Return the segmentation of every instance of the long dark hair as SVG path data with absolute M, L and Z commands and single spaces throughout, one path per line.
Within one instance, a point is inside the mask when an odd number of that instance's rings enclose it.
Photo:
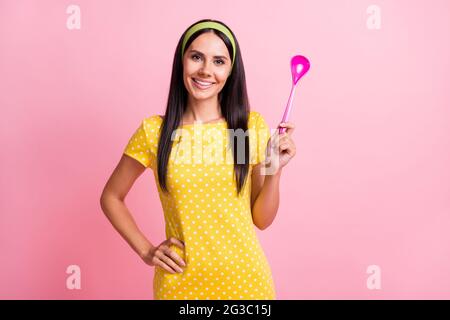
M 230 133 L 230 142 L 233 147 L 234 168 L 235 178 L 237 189 L 237 196 L 241 193 L 249 172 L 249 142 L 248 135 L 245 135 L 245 163 L 238 163 L 237 158 L 238 143 L 232 143 L 233 136 L 231 132 L 240 129 L 247 133 L 247 127 L 248 115 L 250 110 L 247 92 L 244 67 L 238 42 L 233 32 L 222 22 L 215 20 L 205 19 L 196 22 L 186 29 L 179 39 L 175 52 L 173 62 L 171 80 L 167 105 L 164 118 L 160 130 L 160 136 L 158 146 L 157 158 L 158 178 L 161 189 L 165 192 L 168 192 L 166 179 L 167 173 L 167 167 L 173 142 L 171 138 L 173 133 L 181 123 L 184 112 L 187 106 L 188 93 L 183 80 L 183 71 L 182 58 L 185 52 L 181 52 L 182 43 L 185 33 L 191 26 L 200 22 L 208 21 L 220 23 L 228 28 L 234 37 L 236 50 L 234 63 L 232 71 L 218 96 L 222 114 L 226 119 L 228 128 Z M 198 31 L 191 36 L 185 47 L 185 51 L 195 39 L 200 35 L 207 32 L 213 32 L 222 39 L 228 50 L 230 57 L 233 57 L 233 48 L 231 43 L 223 33 L 215 29 L 207 28 Z

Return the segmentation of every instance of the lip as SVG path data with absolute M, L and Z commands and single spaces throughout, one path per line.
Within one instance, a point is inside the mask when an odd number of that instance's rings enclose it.
M 212 87 L 215 83 L 213 82 L 208 81 L 204 81 L 200 79 L 195 78 L 191 78 L 192 80 L 193 85 L 197 88 L 198 88 L 202 90 L 206 90 Z M 200 84 L 195 81 L 194 80 L 194 79 L 199 81 L 204 82 L 210 83 L 209 85 L 205 86 Z

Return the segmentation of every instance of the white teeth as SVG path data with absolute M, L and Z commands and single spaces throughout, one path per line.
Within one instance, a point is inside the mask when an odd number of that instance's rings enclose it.
M 196 79 L 193 79 L 195 82 L 201 85 L 206 86 L 212 85 L 212 83 L 206 82 L 202 82 Z

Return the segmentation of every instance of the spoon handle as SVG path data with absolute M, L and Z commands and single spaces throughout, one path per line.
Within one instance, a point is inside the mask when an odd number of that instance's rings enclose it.
M 295 87 L 296 87 L 293 83 L 292 85 L 290 95 L 287 103 L 283 117 L 281 122 L 287 122 L 288 120 L 291 109 L 292 103 L 294 97 Z M 286 128 L 282 127 L 283 128 L 279 128 L 279 134 L 281 134 L 285 132 L 286 130 Z

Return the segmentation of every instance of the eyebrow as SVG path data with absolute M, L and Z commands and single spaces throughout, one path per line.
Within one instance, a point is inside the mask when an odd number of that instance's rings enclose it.
M 205 55 L 201 52 L 197 50 L 192 49 L 188 52 L 193 52 L 197 53 L 202 56 L 203 56 Z M 228 58 L 224 56 L 214 56 L 214 58 L 222 58 L 228 60 Z

